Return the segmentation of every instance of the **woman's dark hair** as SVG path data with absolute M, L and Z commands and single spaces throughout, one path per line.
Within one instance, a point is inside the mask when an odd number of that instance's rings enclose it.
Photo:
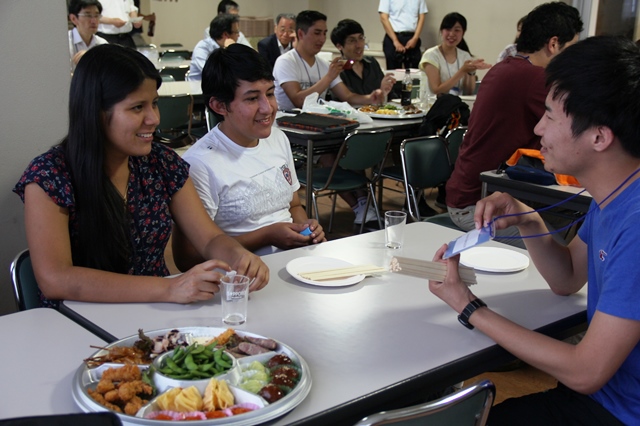
M 460 24 L 465 34 L 467 30 L 467 21 L 465 17 L 459 13 L 453 12 L 446 15 L 443 19 L 440 26 L 440 32 L 444 29 L 450 30 L 454 27 L 456 23 Z M 458 46 L 458 48 L 467 52 L 471 55 L 468 45 L 463 37 Z
M 72 258 L 75 265 L 122 273 L 127 273 L 131 264 L 130 219 L 125 209 L 122 197 L 105 172 L 105 151 L 108 144 L 106 128 L 110 120 L 113 106 L 139 88 L 145 79 L 154 79 L 158 88 L 162 81 L 159 73 L 151 62 L 140 53 L 132 49 L 112 44 L 103 44 L 88 50 L 80 60 L 72 78 L 69 99 L 69 132 L 61 143 L 71 174 L 78 220 L 78 244 L 72 248 Z
M 337 23 L 336 27 L 332 30 L 331 35 L 331 40 L 334 45 L 340 44 L 344 47 L 346 38 L 351 35 L 356 34 L 364 34 L 363 27 L 357 21 L 350 19 L 343 19 Z
M 640 48 L 632 41 L 622 37 L 601 36 L 588 38 L 567 48 L 551 60 L 545 71 L 547 81 L 553 100 L 561 100 L 564 105 L 564 112 L 572 118 L 572 133 L 575 138 L 585 131 L 596 126 L 607 126 L 619 140 L 624 150 L 634 157 L 640 158 L 640 113 Z
M 522 29 L 517 41 L 517 48 L 519 52 L 528 53 L 534 53 L 542 49 L 549 40 L 553 37 L 557 37 L 561 48 L 583 30 L 583 25 L 578 10 L 574 7 L 562 2 L 553 2 L 540 5 L 533 9 L 525 18 L 522 24 Z
M 242 44 L 235 43 L 225 48 L 220 48 L 213 51 L 207 60 L 203 69 L 201 85 L 205 104 L 220 122 L 225 118 L 212 110 L 209 105 L 212 98 L 224 103 L 228 109 L 235 96 L 235 91 L 240 84 L 240 80 L 251 82 L 262 80 L 274 81 L 271 67 L 267 60 L 255 50 Z

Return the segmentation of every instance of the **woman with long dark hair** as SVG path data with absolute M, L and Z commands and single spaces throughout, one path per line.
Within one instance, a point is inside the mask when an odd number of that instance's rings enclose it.
M 467 27 L 467 22 L 464 16 L 455 11 L 446 15 L 443 19 L 440 27 L 441 43 L 425 51 L 418 66 L 425 72 L 428 79 L 429 94 L 438 94 L 450 93 L 456 95 L 470 95 L 475 92 L 476 76 L 476 70 L 489 68 L 492 66 L 485 63 L 483 59 L 473 59 L 464 37 Z
M 220 270 L 234 270 L 256 278 L 252 290 L 262 288 L 268 282 L 268 269 L 262 261 L 220 230 L 207 215 L 188 175 L 188 165 L 173 151 L 152 140 L 159 121 L 157 101 L 161 77 L 151 62 L 134 50 L 114 45 L 100 45 L 88 51 L 78 64 L 71 83 L 69 106 L 69 132 L 60 144 L 33 160 L 14 189 L 25 203 L 25 225 L 28 244 L 43 306 L 55 307 L 63 299 L 102 302 L 165 302 L 188 303 L 212 298 L 219 289 Z M 173 220 L 205 259 L 223 259 L 206 261 L 177 277 L 165 278 L 169 273 L 165 263 L 164 251 L 171 234 Z

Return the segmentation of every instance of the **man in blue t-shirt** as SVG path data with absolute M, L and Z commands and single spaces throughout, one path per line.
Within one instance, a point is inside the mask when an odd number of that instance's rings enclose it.
M 640 256 L 638 219 L 640 215 L 640 122 L 640 49 L 630 40 L 611 37 L 592 37 L 569 47 L 552 60 L 546 69 L 546 79 L 550 89 L 545 102 L 545 113 L 534 130 L 540 138 L 547 171 L 575 176 L 593 197 L 593 203 L 578 234 L 568 246 L 562 246 L 552 238 L 539 215 L 507 194 L 496 193 L 478 202 L 474 217 L 477 229 L 492 221 L 497 230 L 517 225 L 532 259 L 553 292 L 559 295 L 570 295 L 579 291 L 588 281 L 587 330 L 583 339 L 575 346 L 526 329 L 495 313 L 463 284 L 458 273 L 459 256 L 447 260 L 447 276 L 444 282 L 429 281 L 430 290 L 462 315 L 458 318 L 469 328 L 477 328 L 523 361 L 557 378 L 559 387 L 546 392 L 508 400 L 492 408 L 488 425 L 602 425 L 637 424 L 640 418 L 640 269 L 635 267 Z M 441 261 L 446 245 L 436 253 L 434 260 Z

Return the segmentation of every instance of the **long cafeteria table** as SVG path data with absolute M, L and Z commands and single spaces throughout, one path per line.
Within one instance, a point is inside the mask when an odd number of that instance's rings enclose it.
M 341 259 L 354 264 L 388 265 L 394 255 L 429 260 L 440 246 L 463 234 L 459 231 L 424 222 L 407 224 L 404 248 L 395 251 L 384 247 L 384 231 L 377 231 L 269 255 L 262 258 L 271 270 L 271 281 L 264 289 L 251 294 L 247 322 L 236 329 L 271 337 L 289 345 L 301 355 L 309 365 L 313 382 L 309 395 L 294 409 L 272 424 L 339 425 L 352 424 L 368 414 L 414 401 L 412 397 L 435 391 L 501 365 L 513 358 L 481 332 L 464 328 L 457 320 L 457 315 L 446 304 L 430 293 L 426 279 L 390 272 L 370 277 L 354 285 L 339 287 L 314 286 L 297 281 L 285 269 L 289 261 L 305 256 L 323 256 Z M 516 273 L 478 273 L 473 292 L 497 312 L 524 326 L 557 338 L 564 338 L 584 329 L 586 321 L 586 288 L 571 296 L 559 296 L 552 293 L 532 263 L 528 268 Z M 65 301 L 62 305 L 63 312 L 72 313 L 76 320 L 119 338 L 135 334 L 139 328 L 149 330 L 191 326 L 223 327 L 221 320 L 220 298 L 217 294 L 213 300 L 185 305 L 165 303 L 130 303 L 114 304 Z M 492 240 L 486 246 L 507 247 Z M 526 251 L 509 247 L 526 255 Z
M 52 309 L 40 308 L 0 316 L 0 327 L 7 333 L 0 368 L 0 376 L 3 381 L 3 395 L 0 399 L 0 419 L 73 413 L 81 412 L 72 399 L 71 389 L 73 377 L 83 360 L 97 350 L 90 345 L 103 346 L 105 342 L 76 323 Z
M 301 146 L 305 148 L 307 158 L 305 171 L 306 175 L 306 180 L 310 185 L 313 181 L 313 163 L 311 160 L 317 151 L 331 147 L 336 147 L 341 144 L 348 133 L 332 132 L 334 133 L 324 133 L 278 126 L 287 136 L 291 144 Z M 419 127 L 422 122 L 422 118 L 415 118 L 411 119 L 373 119 L 373 123 L 361 123 L 356 130 L 361 129 L 369 130 L 374 129 L 391 128 L 393 131 L 393 137 L 394 141 L 400 141 L 406 138 L 416 136 Z M 311 216 L 313 214 L 312 199 L 312 192 L 308 190 L 305 193 L 305 206 L 307 214 Z

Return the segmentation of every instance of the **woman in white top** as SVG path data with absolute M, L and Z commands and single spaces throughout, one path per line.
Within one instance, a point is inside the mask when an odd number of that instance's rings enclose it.
M 428 85 L 429 93 L 437 95 L 448 93 L 456 95 L 469 95 L 474 93 L 476 82 L 476 70 L 490 68 L 491 64 L 486 64 L 483 59 L 473 59 L 464 38 L 467 27 L 467 22 L 463 15 L 454 12 L 448 14 L 443 18 L 440 28 L 441 44 L 426 50 L 421 59 L 419 66 L 425 72 L 428 79 Z

